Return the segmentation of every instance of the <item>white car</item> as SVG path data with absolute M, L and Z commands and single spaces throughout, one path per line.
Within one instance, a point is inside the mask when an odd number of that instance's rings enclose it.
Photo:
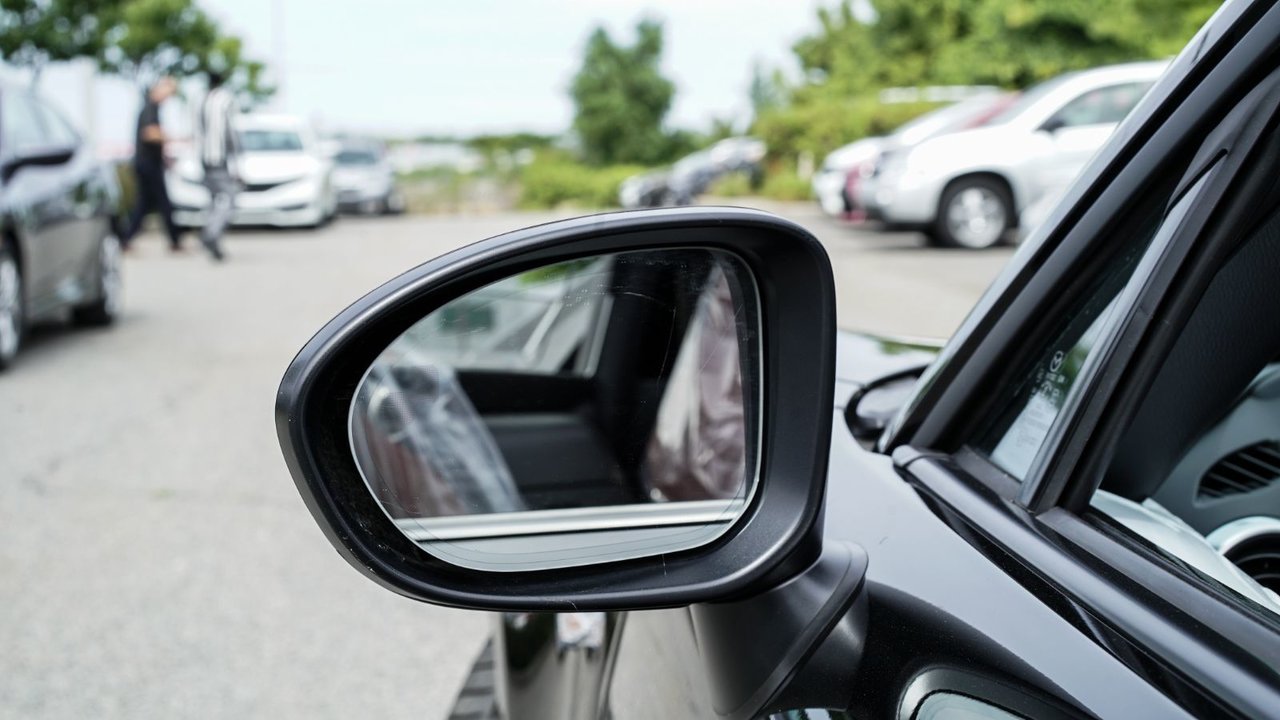
M 1004 108 L 1012 100 L 1013 94 L 994 91 L 980 93 L 924 114 L 904 124 L 888 136 L 863 139 L 838 149 L 827 156 L 822 167 L 813 179 L 813 190 L 824 211 L 832 215 L 847 213 L 864 213 L 867 208 L 863 199 L 868 185 L 873 183 L 872 175 L 883 153 L 913 146 L 931 137 L 980 126 Z
M 388 160 L 382 143 L 375 140 L 348 138 L 338 141 L 334 156 L 333 184 L 335 189 L 339 208 L 345 212 L 357 212 L 363 214 L 385 214 L 398 213 L 404 211 L 404 200 L 395 183 L 395 172 Z
M 870 214 L 890 224 L 923 228 L 933 242 L 944 246 L 983 248 L 999 243 L 1016 224 L 1021 211 L 1068 185 L 1165 69 L 1167 62 L 1145 62 L 1111 66 L 1061 75 L 1032 88 L 981 127 L 933 137 L 913 146 L 884 152 L 872 183 L 861 196 Z
M 332 182 L 333 164 L 323 153 L 309 124 L 299 117 L 282 115 L 244 115 L 235 117 L 233 125 L 237 144 L 234 172 L 241 187 L 236 195 L 233 225 L 266 225 L 282 227 L 316 227 L 326 222 L 336 214 L 336 196 Z M 203 225 L 210 194 L 202 183 L 203 171 L 197 155 L 193 152 L 179 159 L 166 178 L 176 222 L 182 226 L 197 227 Z
M 845 192 L 849 173 L 873 162 L 879 155 L 884 139 L 879 137 L 868 137 L 841 147 L 827 155 L 821 167 L 814 175 L 812 181 L 812 189 L 823 211 L 828 215 L 839 216 L 852 210 Z

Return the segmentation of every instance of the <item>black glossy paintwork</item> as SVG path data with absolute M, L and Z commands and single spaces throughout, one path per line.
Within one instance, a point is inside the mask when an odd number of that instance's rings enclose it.
M 1115 651 L 1134 652 L 1099 630 L 1096 638 L 1081 632 L 1083 612 L 1067 603 L 1049 604 L 1027 583 L 1008 556 L 975 540 L 974 533 L 954 513 L 941 509 L 894 469 L 891 459 L 860 447 L 839 417 L 833 436 L 825 524 L 826 541 L 852 542 L 866 548 L 871 558 L 866 581 L 869 621 L 863 657 L 849 659 L 858 666 L 847 693 L 852 717 L 897 717 L 900 699 L 917 676 L 931 669 L 953 668 L 988 678 L 990 682 L 1083 717 L 1162 718 L 1192 717 L 1149 682 L 1161 671 L 1153 666 L 1145 677 L 1117 657 Z M 634 717 L 709 717 L 706 669 L 693 641 L 688 609 L 627 613 L 619 647 L 618 668 L 608 680 L 612 716 L 618 720 Z M 536 682 L 513 682 L 500 689 L 509 720 L 571 716 L 577 700 L 562 692 L 568 676 L 596 663 L 556 656 L 549 621 L 531 621 L 519 630 L 499 619 L 495 629 L 507 644 L 538 647 L 543 669 Z M 838 409 L 862 383 L 918 362 L 929 353 L 924 347 L 910 348 L 866 336 L 842 333 L 838 348 Z M 635 705 L 636 698 L 646 698 L 650 704 Z

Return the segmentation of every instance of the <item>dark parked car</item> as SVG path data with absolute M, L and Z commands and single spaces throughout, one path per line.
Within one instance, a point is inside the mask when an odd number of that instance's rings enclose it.
M 31 324 L 70 311 L 75 321 L 87 324 L 109 324 L 119 312 L 122 295 L 120 245 L 116 235 L 116 211 L 119 193 L 114 175 L 100 163 L 60 113 L 27 91 L 0 85 L 0 364 L 0 370 L 12 363 L 22 343 L 25 330 Z
M 286 373 L 277 397 L 277 429 L 287 463 L 304 500 L 338 552 L 367 577 L 408 598 L 495 613 L 494 635 L 463 690 L 452 717 L 561 718 L 1103 718 L 1280 717 L 1280 282 L 1280 5 L 1229 2 L 1174 63 L 941 350 L 836 332 L 832 273 L 824 248 L 802 228 L 761 211 L 687 207 L 596 216 L 529 228 L 457 250 L 398 277 L 345 310 L 304 347 Z

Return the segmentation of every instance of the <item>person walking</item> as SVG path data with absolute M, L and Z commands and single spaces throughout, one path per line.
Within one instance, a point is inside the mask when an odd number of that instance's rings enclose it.
M 165 144 L 169 139 L 162 129 L 160 122 L 160 106 L 177 92 L 177 83 L 172 76 L 163 76 L 154 82 L 147 90 L 137 124 L 133 164 L 136 180 L 136 200 L 127 220 L 121 239 L 122 247 L 128 249 L 147 215 L 152 212 L 160 213 L 172 251 L 181 251 L 181 231 L 174 222 L 173 211 L 165 182 L 166 161 L 164 153 Z
M 200 135 L 199 148 L 204 174 L 204 183 L 210 194 L 210 203 L 207 217 L 201 233 L 201 241 L 214 259 L 220 261 L 225 260 L 225 253 L 221 246 L 221 239 L 233 216 L 237 181 L 234 173 L 235 139 L 231 121 L 235 111 L 235 99 L 233 93 L 224 86 L 225 75 L 212 70 L 208 74 L 208 90 L 200 110 L 198 128 Z

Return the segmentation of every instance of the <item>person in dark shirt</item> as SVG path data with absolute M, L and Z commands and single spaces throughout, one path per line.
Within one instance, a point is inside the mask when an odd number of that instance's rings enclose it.
M 130 214 L 121 240 L 124 247 L 128 248 L 147 214 L 154 211 L 161 215 L 168 237 L 171 249 L 177 251 L 181 249 L 181 234 L 173 219 L 172 208 L 165 183 L 166 160 L 164 154 L 164 145 L 167 138 L 160 125 L 160 105 L 176 93 L 177 83 L 171 76 L 164 76 L 157 80 L 147 91 L 145 102 L 138 119 L 133 166 L 136 178 L 136 203 Z

